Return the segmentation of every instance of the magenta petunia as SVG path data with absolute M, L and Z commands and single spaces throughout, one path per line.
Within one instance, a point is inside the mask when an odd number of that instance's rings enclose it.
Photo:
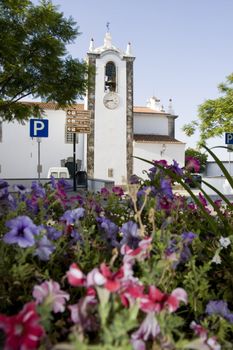
M 32 350 L 37 349 L 40 341 L 44 334 L 44 330 L 40 323 L 40 318 L 36 311 L 36 305 L 33 301 L 29 303 L 25 304 L 23 308 L 17 315 L 11 316 L 0 315 L 0 329 L 4 331 L 6 338 L 4 346 L 4 350 Z

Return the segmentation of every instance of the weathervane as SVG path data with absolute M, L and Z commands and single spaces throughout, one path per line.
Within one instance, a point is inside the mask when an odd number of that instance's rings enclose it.
M 111 31 L 110 30 L 110 22 L 107 22 L 106 24 L 107 32 Z

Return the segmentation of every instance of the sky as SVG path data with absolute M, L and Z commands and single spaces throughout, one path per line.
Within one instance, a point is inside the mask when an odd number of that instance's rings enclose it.
M 94 39 L 95 47 L 102 46 L 106 29 L 106 23 L 109 22 L 113 45 L 124 51 L 128 42 L 131 42 L 133 54 L 136 58 L 134 65 L 134 106 L 145 106 L 148 98 L 154 95 L 159 98 L 166 109 L 170 98 L 172 98 L 175 114 L 179 116 L 176 120 L 176 138 L 181 141 L 186 142 L 186 147 L 195 147 L 198 139 L 198 133 L 191 137 L 187 137 L 182 130 L 183 125 L 197 118 L 198 106 L 208 99 L 213 99 L 219 97 L 218 84 L 225 81 L 226 76 L 233 72 L 233 0 L 97 0 L 52 0 L 53 4 L 58 5 L 59 11 L 64 13 L 65 17 L 71 16 L 77 23 L 81 33 L 73 44 L 68 46 L 68 50 L 74 58 L 84 59 L 88 50 L 90 39 Z M 210 146 L 225 145 L 224 137 L 218 137 L 209 142 Z M 226 152 L 224 159 L 228 160 Z

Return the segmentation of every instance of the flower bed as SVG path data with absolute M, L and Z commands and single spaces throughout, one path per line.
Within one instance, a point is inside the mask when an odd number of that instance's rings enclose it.
M 207 350 L 232 349 L 233 329 L 233 310 L 232 287 L 233 252 L 232 247 L 233 234 L 232 203 L 215 202 L 211 211 L 205 197 L 201 191 L 197 199 L 189 199 L 172 193 L 172 184 L 185 175 L 175 162 L 170 166 L 164 161 L 154 162 L 146 181 L 133 177 L 128 187 L 127 196 L 119 186 L 111 190 L 103 189 L 97 194 L 88 193 L 85 198 L 78 195 L 69 198 L 66 193 L 66 182 L 62 180 L 43 187 L 34 181 L 30 189 L 17 185 L 17 196 L 12 196 L 8 191 L 8 185 L 4 180 L 0 180 L 0 226 L 1 230 L 0 297 L 0 347 L 9 350 L 57 349 L 68 350 L 128 350 L 163 349 L 171 350 L 194 349 Z

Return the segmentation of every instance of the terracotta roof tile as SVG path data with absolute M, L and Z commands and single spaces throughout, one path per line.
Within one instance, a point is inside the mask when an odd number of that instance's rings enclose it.
M 184 144 L 184 143 L 171 137 L 167 135 L 163 135 L 145 134 L 134 134 L 134 140 L 135 142 L 154 143 L 173 143 Z
M 58 106 L 58 104 L 53 102 L 21 102 L 24 104 L 34 105 L 38 105 L 40 108 L 45 109 L 54 110 L 61 109 Z M 75 108 L 77 109 L 84 110 L 84 104 L 83 104 L 79 103 L 81 104 L 76 104 L 69 106 L 71 107 L 64 108 L 64 110 L 71 108 Z
M 35 101 L 29 102 L 24 102 L 24 101 L 21 103 L 28 104 L 34 104 L 39 106 L 40 108 L 45 109 L 54 110 L 59 109 L 57 104 L 53 102 L 33 102 Z M 133 112 L 135 113 L 154 114 L 163 114 L 167 115 L 167 113 L 163 112 L 159 112 L 154 110 L 147 107 L 134 106 L 133 108 Z M 76 108 L 82 110 L 84 110 L 84 104 L 80 103 L 77 103 L 70 107 L 69 108 Z M 69 109 L 68 108 L 64 108 L 67 109 Z
M 157 111 L 147 107 L 134 106 L 133 108 L 133 112 L 136 113 L 154 114 L 168 114 L 166 113 L 161 111 Z

